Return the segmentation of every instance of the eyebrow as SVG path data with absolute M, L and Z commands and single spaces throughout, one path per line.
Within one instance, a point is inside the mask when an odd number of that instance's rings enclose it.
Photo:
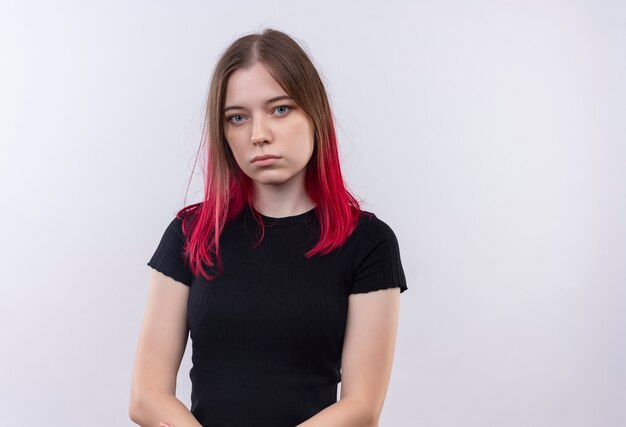
M 286 99 L 292 100 L 291 96 L 285 95 L 280 95 L 282 96 L 277 96 L 269 99 L 265 101 L 266 105 L 279 100 Z M 225 108 L 224 108 L 223 112 L 234 109 L 244 109 L 244 107 L 238 106 L 229 106 Z

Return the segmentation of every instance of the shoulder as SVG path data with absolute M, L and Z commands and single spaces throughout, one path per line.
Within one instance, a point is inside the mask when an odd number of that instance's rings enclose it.
M 372 212 L 362 210 L 363 214 L 359 219 L 358 225 L 355 230 L 352 248 L 352 280 L 350 293 L 361 293 L 393 287 L 400 287 L 402 292 L 407 289 L 406 280 L 402 264 L 398 240 L 395 233 L 389 224 Z
M 177 216 L 170 220 L 158 244 L 156 249 L 147 264 L 154 269 L 186 285 L 190 285 L 193 277 L 193 275 L 185 258 L 184 247 L 185 249 L 185 238 L 182 229 L 183 224 L 182 219 Z
M 386 240 L 390 239 L 395 240 L 396 238 L 395 232 L 389 224 L 374 213 L 370 211 L 362 210 L 356 227 L 354 233 L 356 238 L 362 242 L 367 241 L 371 241 Z
M 171 219 L 165 230 L 165 234 L 172 238 L 184 240 L 183 225 L 183 218 L 179 217 L 180 216 L 176 216 L 172 219 Z
M 395 232 L 389 224 L 374 213 L 369 211 L 363 211 L 355 228 L 351 236 L 351 244 L 357 264 L 364 259 L 371 255 L 373 252 L 381 254 L 385 253 L 393 257 L 399 257 L 399 246 L 398 239 Z
M 169 226 L 172 232 L 174 232 L 181 240 L 185 241 L 187 236 L 190 234 L 190 231 L 195 225 L 198 215 L 197 205 L 192 205 L 189 207 L 187 207 L 179 211 L 172 220 Z
M 185 220 L 184 216 L 176 215 L 170 219 L 162 234 L 161 241 L 161 245 L 168 246 L 178 247 L 182 248 L 186 242 L 186 237 L 189 233 L 184 231 L 189 230 L 189 221 Z

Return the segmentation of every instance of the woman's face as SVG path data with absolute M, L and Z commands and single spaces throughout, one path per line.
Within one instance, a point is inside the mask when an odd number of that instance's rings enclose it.
M 238 69 L 230 77 L 227 84 L 223 118 L 225 138 L 239 166 L 256 184 L 271 185 L 282 184 L 294 179 L 300 180 L 303 186 L 306 167 L 314 149 L 314 127 L 311 118 L 292 101 L 263 65 L 257 62 L 248 69 Z M 253 162 L 255 156 L 272 155 L 279 158 Z

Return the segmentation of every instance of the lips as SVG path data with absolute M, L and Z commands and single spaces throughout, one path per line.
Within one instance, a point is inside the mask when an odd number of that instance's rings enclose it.
M 252 159 L 251 163 L 256 162 L 254 161 L 269 159 L 273 158 L 277 159 L 279 158 L 278 156 L 270 155 L 264 155 L 260 156 L 257 156 Z

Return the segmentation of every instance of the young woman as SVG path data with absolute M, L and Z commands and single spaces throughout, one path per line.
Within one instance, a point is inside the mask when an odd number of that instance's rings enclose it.
M 238 39 L 224 52 L 212 75 L 203 138 L 207 151 L 204 201 L 182 208 L 167 227 L 148 265 L 153 269 L 132 379 L 129 415 L 134 422 L 141 425 L 258 427 L 377 426 L 388 387 L 395 347 L 400 295 L 407 287 L 396 237 L 390 226 L 370 212 L 364 211 L 346 188 L 341 172 L 331 110 L 323 83 L 308 56 L 294 40 L 282 32 L 270 29 Z M 192 339 L 191 410 L 176 398 L 176 378 L 189 333 Z M 337 384 L 341 382 L 341 394 L 337 401 Z

